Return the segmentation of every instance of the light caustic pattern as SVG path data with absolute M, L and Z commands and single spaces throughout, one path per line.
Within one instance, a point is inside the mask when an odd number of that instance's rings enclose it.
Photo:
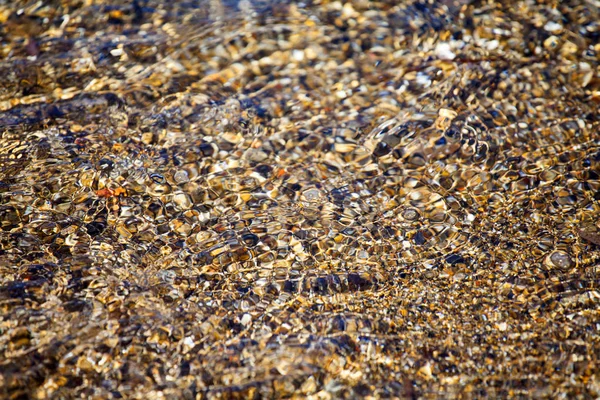
M 599 329 L 600 159 L 598 11 L 588 2 L 563 2 L 555 7 L 525 1 L 509 6 L 472 2 L 323 2 L 292 5 L 251 2 L 210 2 L 210 8 L 194 3 L 141 1 L 130 4 L 64 4 L 57 8 L 27 2 L 21 11 L 2 6 L 0 16 L 8 29 L 0 63 L 0 131 L 0 395 L 11 397 L 276 397 L 313 395 L 317 398 L 473 396 L 599 396 Z

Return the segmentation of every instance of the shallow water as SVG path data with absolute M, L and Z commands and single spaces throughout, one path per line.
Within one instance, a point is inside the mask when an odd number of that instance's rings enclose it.
M 600 100 L 598 7 L 592 2 L 563 2 L 554 6 L 522 0 L 510 6 L 473 2 L 308 2 L 293 4 L 260 1 L 152 2 L 24 3 L 0 5 L 0 250 L 0 393 L 8 398 L 120 397 L 308 397 L 595 397 L 599 395 L 599 279 L 600 139 L 597 107 Z

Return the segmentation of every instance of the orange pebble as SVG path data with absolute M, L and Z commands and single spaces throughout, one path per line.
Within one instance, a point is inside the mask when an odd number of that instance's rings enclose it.
M 103 197 L 108 198 L 113 196 L 113 191 L 107 188 L 103 188 L 96 191 L 96 193 L 99 197 Z

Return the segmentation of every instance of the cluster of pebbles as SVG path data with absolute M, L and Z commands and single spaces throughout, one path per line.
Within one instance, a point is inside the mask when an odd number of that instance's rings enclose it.
M 258 1 L 46 0 L 0 3 L 0 397 L 9 399 L 92 398 L 330 398 L 535 397 L 594 398 L 600 396 L 600 16 L 597 0 L 495 2 L 491 1 L 309 1 L 297 3 Z

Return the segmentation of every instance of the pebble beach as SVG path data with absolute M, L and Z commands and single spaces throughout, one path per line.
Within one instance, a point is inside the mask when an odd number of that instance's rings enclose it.
M 299 2 L 235 0 L 46 0 L 0 2 L 0 399 L 244 399 L 249 398 L 338 399 L 537 398 L 592 399 L 600 397 L 600 2 L 595 0 L 543 1 L 309 1 Z

